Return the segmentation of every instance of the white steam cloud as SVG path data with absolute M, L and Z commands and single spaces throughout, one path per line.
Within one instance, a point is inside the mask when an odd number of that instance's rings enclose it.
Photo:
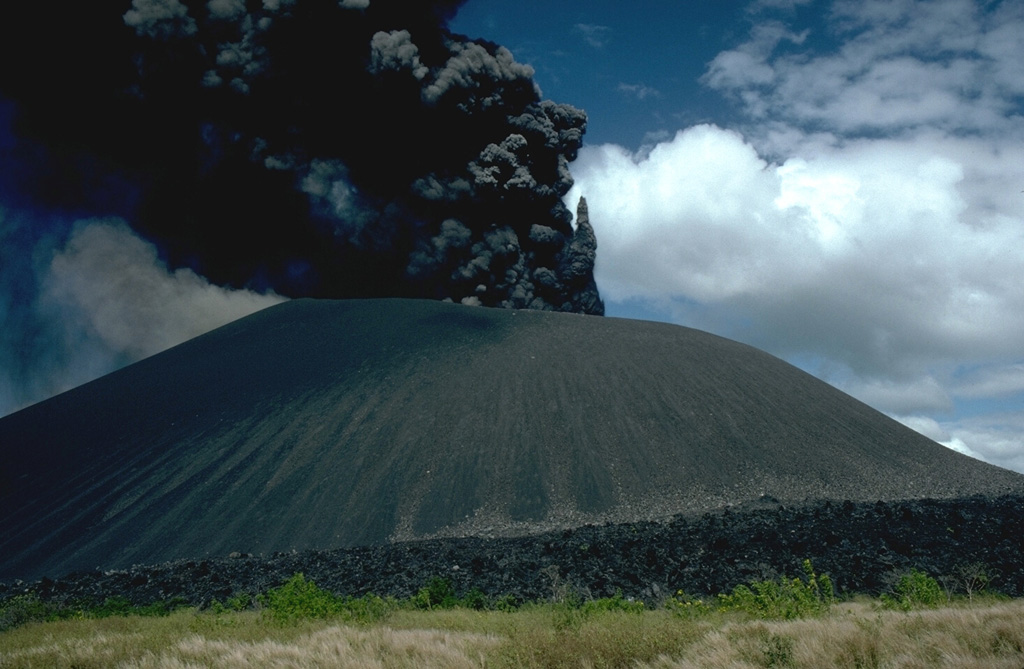
M 227 323 L 282 301 L 282 297 L 215 286 L 186 268 L 172 272 L 159 260 L 155 247 L 132 233 L 123 222 L 115 220 L 91 220 L 78 223 L 66 245 L 54 255 L 41 282 L 43 288 L 38 307 L 61 330 L 70 359 L 48 380 L 54 391 L 64 390 L 108 371 L 118 364 L 127 364 L 159 352 Z

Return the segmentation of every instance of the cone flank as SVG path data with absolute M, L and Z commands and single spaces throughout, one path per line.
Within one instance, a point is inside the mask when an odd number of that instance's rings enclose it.
M 358 545 L 429 536 L 528 534 L 555 527 L 661 518 L 761 500 L 890 500 L 1024 492 L 1024 477 L 952 452 L 774 357 L 741 344 L 680 326 L 548 312 L 496 310 L 423 300 L 297 301 L 275 306 L 0 421 L 0 578 L 29 578 L 100 566 L 110 568 L 184 558 Z

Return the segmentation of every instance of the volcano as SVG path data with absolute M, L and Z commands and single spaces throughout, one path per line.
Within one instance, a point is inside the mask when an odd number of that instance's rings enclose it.
M 703 332 L 668 324 L 562 313 L 490 309 L 420 299 L 296 300 L 272 307 L 0 420 L 0 579 L 27 579 L 85 569 L 113 569 L 185 558 L 375 545 L 417 538 L 519 536 L 592 524 L 649 521 L 772 500 L 798 503 L 823 500 L 890 501 L 1024 493 L 1024 477 L 953 452 L 766 352 Z

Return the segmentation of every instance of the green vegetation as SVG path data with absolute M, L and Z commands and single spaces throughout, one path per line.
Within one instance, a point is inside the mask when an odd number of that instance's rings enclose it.
M 918 608 L 935 608 L 947 602 L 947 596 L 937 580 L 925 573 L 913 568 L 911 571 L 900 576 L 895 586 L 893 595 L 886 593 L 881 596 L 881 602 L 884 607 L 907 611 Z
M 51 602 L 43 602 L 31 593 L 14 597 L 0 605 L 0 632 L 31 622 L 48 622 L 73 619 L 98 619 L 116 616 L 140 616 L 144 617 L 165 616 L 179 609 L 188 607 L 184 601 L 177 599 L 140 606 L 132 605 L 125 597 L 110 597 L 98 603 L 85 601 L 62 605 Z
M 398 604 L 395 600 L 382 598 L 372 594 L 367 594 L 361 597 L 348 597 L 336 595 L 320 588 L 304 577 L 302 573 L 297 573 L 281 586 L 257 597 L 256 602 L 261 608 L 265 616 L 278 623 L 287 623 L 305 619 L 339 619 L 344 621 L 365 624 L 384 619 Z
M 805 562 L 803 576 L 751 583 L 705 601 L 679 593 L 657 608 L 621 596 L 584 600 L 554 570 L 550 571 L 552 594 L 546 601 L 520 603 L 509 597 L 493 599 L 476 590 L 460 594 L 447 579 L 432 578 L 413 596 L 404 600 L 367 595 L 352 597 L 327 592 L 300 574 L 259 596 L 240 594 L 201 610 L 172 604 L 139 608 L 118 597 L 88 607 L 57 607 L 23 595 L 0 606 L 0 619 L 8 629 L 0 634 L 0 667 L 63 666 L 95 667 L 294 666 L 493 667 L 812 667 L 933 666 L 946 658 L 959 666 L 1021 666 L 1024 661 L 1024 602 L 981 597 L 976 586 L 952 599 L 929 575 L 914 570 L 897 578 L 892 593 L 878 600 L 837 601 L 830 580 Z
M 421 588 L 411 602 L 415 608 L 426 610 L 437 608 L 447 609 L 454 608 L 462 603 L 457 598 L 453 587 L 449 580 L 438 577 L 431 577 L 425 587 Z M 473 592 L 472 603 L 466 608 L 482 608 L 484 603 L 483 595 L 478 590 Z
M 803 562 L 804 579 L 780 577 L 778 581 L 762 581 L 752 583 L 749 587 L 744 585 L 737 586 L 732 593 L 719 595 L 719 604 L 722 609 L 742 611 L 759 618 L 788 620 L 821 614 L 827 611 L 835 601 L 832 583 L 827 575 L 817 576 L 809 560 Z

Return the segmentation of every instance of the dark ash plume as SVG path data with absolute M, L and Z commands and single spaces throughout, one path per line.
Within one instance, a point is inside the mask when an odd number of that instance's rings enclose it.
M 15 152 L 22 161 L 11 185 L 32 208 L 47 207 L 80 215 L 122 217 L 139 234 L 156 243 L 169 267 L 187 267 L 220 285 L 315 297 L 415 296 L 507 307 L 604 313 L 593 277 L 594 238 L 582 205 L 576 230 L 561 199 L 573 184 L 568 167 L 581 145 L 587 119 L 582 110 L 541 99 L 530 69 L 497 44 L 452 34 L 445 27 L 461 1 L 407 2 L 403 0 L 106 0 L 68 4 L 57 18 L 44 3 L 18 2 L 8 9 L 0 30 L 0 52 L 7 62 L 23 64 L 0 72 L 0 96 L 14 103 Z M 22 51 L 23 44 L 47 44 L 58 51 L 30 62 Z

